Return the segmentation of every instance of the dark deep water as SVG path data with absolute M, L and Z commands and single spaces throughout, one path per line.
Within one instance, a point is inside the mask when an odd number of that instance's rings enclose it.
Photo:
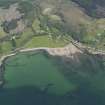
M 0 89 L 0 105 L 105 105 L 105 73 L 100 72 L 92 77 L 86 78 L 82 78 L 78 75 L 71 73 L 69 81 L 60 71 L 60 68 L 55 65 L 54 60 L 41 53 L 39 54 L 33 54 L 29 53 L 31 54 L 19 54 L 6 60 L 5 65 L 6 68 L 5 73 L 5 83 L 4 87 Z M 85 67 L 82 68 L 85 69 Z

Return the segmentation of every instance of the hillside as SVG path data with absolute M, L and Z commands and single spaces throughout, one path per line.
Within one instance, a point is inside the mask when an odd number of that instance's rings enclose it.
M 105 0 L 71 0 L 77 3 L 84 8 L 85 8 L 87 14 L 88 12 L 88 16 L 89 15 L 96 18 L 105 18 Z
M 25 0 L 26 1 L 18 0 L 9 0 L 7 1 L 0 1 L 0 7 L 1 5 L 0 14 L 0 25 L 1 23 L 0 32 L 0 47 L 1 53 L 8 52 L 17 48 L 24 47 L 32 48 L 33 47 L 59 47 L 64 46 L 70 42 L 71 38 L 71 37 L 75 40 L 89 46 L 104 50 L 105 32 L 105 26 L 104 11 L 104 1 L 102 0 L 87 0 L 58 0 L 30 0 L 31 1 Z M 101 9 L 98 8 L 103 8 Z

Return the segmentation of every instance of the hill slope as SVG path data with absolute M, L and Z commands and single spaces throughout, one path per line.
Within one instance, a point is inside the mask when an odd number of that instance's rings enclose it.
M 84 8 L 85 8 L 86 11 L 90 16 L 98 18 L 101 18 L 105 17 L 105 0 L 71 0 L 77 3 Z
M 67 37 L 71 37 L 78 41 L 87 45 L 104 49 L 105 33 L 105 26 L 104 11 L 104 4 L 105 4 L 104 0 L 77 0 L 29 0 L 31 1 L 26 0 L 22 1 L 23 0 L 10 0 L 8 1 L 0 1 L 0 7 L 1 5 L 0 14 L 0 26 L 1 24 L 0 31 L 0 40 L 1 46 L 4 45 L 15 46 L 17 48 L 27 44 L 27 43 L 31 43 L 30 45 L 34 47 L 34 46 L 38 45 L 42 46 L 42 44 L 38 44 L 38 42 L 37 41 L 33 41 L 33 36 L 37 36 L 38 37 L 43 35 L 47 35 L 48 36 L 43 39 L 51 37 L 49 38 L 54 40 L 58 39 L 62 41 L 66 35 L 66 39 L 70 39 Z M 10 40 L 12 36 L 13 36 L 17 37 L 12 43 L 14 45 L 12 45 Z M 14 41 L 17 42 L 14 44 Z M 5 42 L 7 43 L 5 45 L 4 41 Z M 41 38 L 37 39 L 40 40 L 40 39 Z M 64 45 L 66 44 L 61 44 Z

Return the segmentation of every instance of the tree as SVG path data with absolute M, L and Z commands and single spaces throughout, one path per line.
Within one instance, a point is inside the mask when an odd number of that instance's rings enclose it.
M 11 43 L 14 51 L 15 47 L 16 49 L 16 44 L 15 37 L 14 35 L 11 39 Z
M 24 22 L 26 23 L 27 27 L 30 27 L 33 33 L 36 34 L 36 32 L 32 25 L 36 17 L 38 17 L 39 13 L 38 14 L 39 9 L 38 11 L 39 6 L 37 4 L 35 7 L 35 3 L 27 1 L 21 1 L 19 4 L 18 11 L 20 11 L 20 13 L 24 14 L 23 17 L 22 17 Z
M 16 36 L 12 35 L 14 34 L 10 32 L 14 29 L 16 29 L 17 25 L 17 20 L 13 19 L 15 20 L 11 20 L 10 22 L 6 21 L 4 21 L 2 25 L 4 32 L 8 34 L 9 39 L 11 39 L 11 44 L 12 42 L 13 49 L 16 48 L 16 43 L 14 37 Z
M 84 42 L 84 38 L 87 33 L 87 32 L 86 28 L 84 24 L 80 24 L 79 26 L 79 30 L 80 31 L 76 32 L 75 36 L 75 40 L 79 41 L 80 42 Z
M 13 19 L 14 20 L 8 21 L 5 20 L 2 24 L 1 26 L 3 27 L 4 32 L 9 33 L 11 33 L 9 32 L 17 27 L 17 20 Z

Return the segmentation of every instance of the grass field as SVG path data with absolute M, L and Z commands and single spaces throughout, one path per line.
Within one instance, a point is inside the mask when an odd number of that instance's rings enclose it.
M 30 28 L 27 28 L 20 36 L 18 39 L 15 39 L 16 44 L 16 48 L 22 48 L 20 47 L 28 48 L 43 47 L 48 47 L 52 48 L 59 47 L 63 47 L 69 43 L 68 39 L 67 41 L 68 38 L 66 36 L 58 39 L 53 39 L 50 37 L 48 36 L 50 35 L 35 36 L 32 32 Z M 2 55 L 7 54 L 15 48 L 12 46 L 12 44 L 11 39 L 9 42 L 9 40 L 7 41 L 3 41 L 5 42 L 1 43 L 0 48 L 0 55 Z
M 65 46 L 68 42 L 67 40 L 61 39 L 56 40 L 50 39 L 48 35 L 43 35 L 45 36 L 41 36 L 35 37 L 26 44 L 25 47 L 28 48 L 41 47 L 61 47 Z
M 5 33 L 1 27 L 0 28 L 0 38 L 4 36 L 5 36 L 6 33 Z

